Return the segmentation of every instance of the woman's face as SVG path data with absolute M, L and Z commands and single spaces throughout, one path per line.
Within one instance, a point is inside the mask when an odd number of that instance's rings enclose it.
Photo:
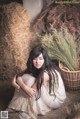
M 34 59 L 33 60 L 33 64 L 35 68 L 39 69 L 43 66 L 44 62 L 44 59 L 42 54 L 42 52 L 39 56 Z

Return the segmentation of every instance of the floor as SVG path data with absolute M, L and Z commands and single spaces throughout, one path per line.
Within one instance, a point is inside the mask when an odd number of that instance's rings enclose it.
M 67 92 L 67 99 L 66 99 L 64 104 L 59 108 L 55 110 L 53 110 L 48 113 L 44 116 L 38 116 L 38 119 L 80 119 L 80 90 L 76 91 L 73 91 Z M 11 85 L 10 82 L 6 81 L 2 82 L 4 81 L 0 81 L 0 111 L 5 110 L 8 104 L 12 98 L 12 97 L 14 93 L 14 89 Z M 16 113 L 12 114 L 14 113 L 10 113 L 9 115 L 9 119 L 19 119 L 18 116 L 18 114 Z

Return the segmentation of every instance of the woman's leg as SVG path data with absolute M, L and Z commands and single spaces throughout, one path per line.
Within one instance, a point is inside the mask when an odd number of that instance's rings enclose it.
M 16 112 L 16 111 L 10 108 L 6 108 L 5 112 L 6 111 L 8 111 L 10 113 Z
M 19 118 L 22 119 L 31 119 L 31 115 L 30 117 L 27 113 L 23 112 L 19 112 Z

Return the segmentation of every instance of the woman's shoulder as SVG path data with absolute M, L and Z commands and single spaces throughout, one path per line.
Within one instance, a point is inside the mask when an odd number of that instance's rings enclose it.
M 43 74 L 44 79 L 49 79 L 49 76 L 48 71 L 45 70 Z
M 57 73 L 58 76 L 61 76 L 61 74 L 59 70 L 55 69 L 53 70 L 52 68 L 51 71 L 48 72 L 46 69 L 43 74 L 44 76 L 44 78 L 49 78 L 49 75 L 50 73 L 54 75 L 55 77 Z

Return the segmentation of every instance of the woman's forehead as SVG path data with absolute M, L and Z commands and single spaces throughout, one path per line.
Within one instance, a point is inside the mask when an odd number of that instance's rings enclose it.
M 41 53 L 36 57 L 43 57 L 43 54 Z
M 43 57 L 43 56 L 42 52 L 38 57 Z

